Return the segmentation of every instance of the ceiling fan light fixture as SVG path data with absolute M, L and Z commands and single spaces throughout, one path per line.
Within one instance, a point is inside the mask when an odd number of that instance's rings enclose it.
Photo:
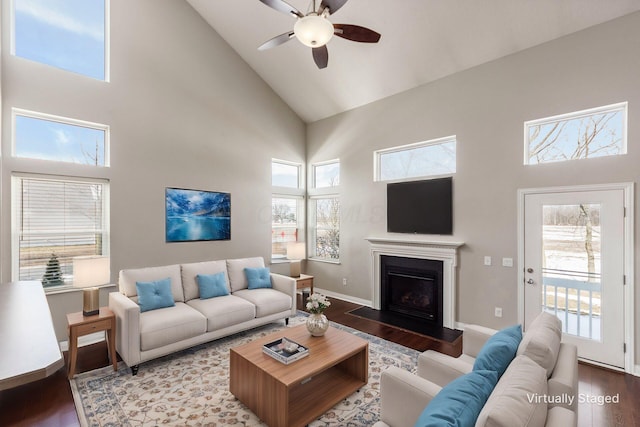
M 313 13 L 298 19 L 294 26 L 294 32 L 299 41 L 305 45 L 312 48 L 324 46 L 330 41 L 334 33 L 334 27 L 332 23 L 327 20 L 324 16 L 319 16 L 314 13 Z

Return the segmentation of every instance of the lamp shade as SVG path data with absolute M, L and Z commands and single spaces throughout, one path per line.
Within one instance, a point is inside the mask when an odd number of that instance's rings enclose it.
M 290 260 L 301 260 L 306 258 L 305 249 L 305 242 L 289 242 L 287 245 L 287 258 Z
M 88 257 L 79 257 L 73 258 L 73 286 L 79 288 L 92 287 L 109 283 L 110 279 L 110 258 L 102 256 L 92 256 Z

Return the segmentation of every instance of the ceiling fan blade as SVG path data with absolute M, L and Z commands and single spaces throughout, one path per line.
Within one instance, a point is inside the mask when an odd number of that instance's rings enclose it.
M 329 10 L 330 14 L 333 14 L 343 6 L 348 0 L 322 0 L 320 7 L 317 14 L 321 15 L 327 7 Z
M 284 43 L 288 41 L 294 37 L 294 32 L 290 31 L 277 36 L 267 41 L 257 48 L 260 50 L 266 50 L 275 47 Z
M 381 36 L 380 34 L 370 29 L 363 27 L 355 25 L 343 24 L 334 24 L 335 31 L 335 35 L 352 41 L 368 43 L 376 43 L 380 40 Z
M 328 50 L 326 45 L 312 49 L 313 58 L 315 62 L 319 69 L 323 69 L 327 67 L 328 63 Z
M 289 4 L 283 0 L 259 0 L 264 4 L 276 10 L 286 14 L 290 14 L 296 17 L 304 17 L 304 14 L 294 7 Z

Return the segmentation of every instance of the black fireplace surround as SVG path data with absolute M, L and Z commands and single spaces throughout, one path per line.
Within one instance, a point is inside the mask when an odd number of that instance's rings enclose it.
M 381 311 L 389 312 L 412 318 L 421 323 L 441 328 L 443 324 L 443 262 L 437 260 L 381 255 L 380 260 L 381 269 L 380 274 L 380 281 Z

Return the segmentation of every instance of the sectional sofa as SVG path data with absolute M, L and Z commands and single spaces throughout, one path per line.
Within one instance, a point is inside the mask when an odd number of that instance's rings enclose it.
M 456 358 L 430 350 L 423 353 L 418 357 L 417 375 L 393 366 L 381 374 L 381 419 L 374 427 L 405 427 L 427 424 L 435 415 L 439 425 L 447 425 L 445 419 L 460 421 L 471 416 L 463 425 L 516 427 L 520 426 L 543 427 L 569 427 L 577 425 L 578 375 L 577 349 L 573 344 L 561 343 L 561 324 L 556 316 L 543 312 L 532 323 L 524 334 L 520 333 L 520 339 L 507 352 L 499 339 L 498 334 L 503 332 L 475 325 L 466 325 L 463 335 L 463 354 Z M 500 359 L 501 368 L 494 365 Z
M 109 293 L 109 307 L 115 313 L 117 325 L 116 336 L 116 348 L 122 359 L 136 375 L 140 363 L 172 353 L 176 351 L 269 323 L 283 320 L 288 323 L 288 318 L 296 315 L 295 279 L 266 271 L 262 257 L 255 257 L 122 270 L 119 274 L 119 292 Z M 149 284 L 171 286 L 164 295 L 159 295 L 155 288 L 147 292 Z M 250 279 L 256 281 L 254 275 L 248 278 L 247 273 L 266 273 L 259 286 L 250 283 Z M 161 308 L 149 308 L 148 301 L 160 301 Z M 214 284 L 214 288 L 201 288 L 206 279 Z M 207 295 L 201 295 L 201 290 L 206 291 Z

